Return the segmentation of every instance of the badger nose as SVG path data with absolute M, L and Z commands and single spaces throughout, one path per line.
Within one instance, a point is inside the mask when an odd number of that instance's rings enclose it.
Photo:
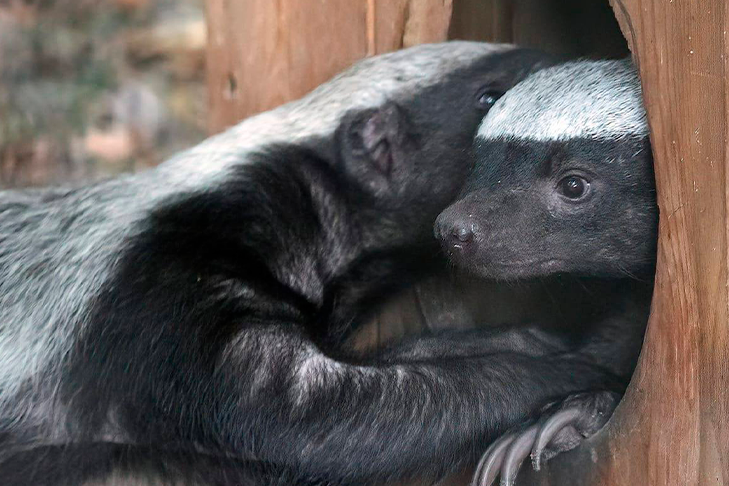
M 459 217 L 450 217 L 446 214 L 441 214 L 436 223 L 436 236 L 441 240 L 441 244 L 448 249 L 456 248 L 463 249 L 474 241 L 474 226 L 472 222 L 465 218 Z
M 452 240 L 457 241 L 461 243 L 467 243 L 473 239 L 473 231 L 469 226 L 462 222 L 458 222 L 451 230 L 451 234 Z

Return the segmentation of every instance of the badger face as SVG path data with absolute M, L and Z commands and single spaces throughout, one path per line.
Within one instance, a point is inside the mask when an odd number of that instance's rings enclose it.
M 534 277 L 563 272 L 599 276 L 625 276 L 648 272 L 654 266 L 657 213 L 650 145 L 638 76 L 629 61 L 578 61 L 546 69 L 531 76 L 516 86 L 497 102 L 480 126 L 475 140 L 476 164 L 458 201 L 441 213 L 436 224 L 436 233 L 454 263 L 463 269 L 485 277 L 507 279 Z

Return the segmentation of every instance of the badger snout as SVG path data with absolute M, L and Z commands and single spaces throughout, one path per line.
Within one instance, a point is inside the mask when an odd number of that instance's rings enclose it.
M 454 252 L 468 252 L 472 251 L 476 244 L 479 227 L 473 218 L 454 207 L 451 207 L 442 212 L 436 220 L 434 229 L 436 238 L 440 240 L 441 244 L 446 252 L 450 254 Z

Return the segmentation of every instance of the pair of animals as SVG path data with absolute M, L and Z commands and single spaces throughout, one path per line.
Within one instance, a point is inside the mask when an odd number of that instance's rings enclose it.
M 536 443 L 535 460 L 571 448 L 602 425 L 613 410 L 639 352 L 650 288 L 628 277 L 651 276 L 657 215 L 645 118 L 636 73 L 626 61 L 556 63 L 539 52 L 501 45 L 457 42 L 422 46 L 362 61 L 302 99 L 249 119 L 150 171 L 82 187 L 3 192 L 0 198 L 0 474 L 3 485 L 69 484 L 126 479 L 189 484 L 373 484 L 416 477 L 435 478 L 473 463 L 487 450 L 477 479 L 486 485 L 498 474 L 510 485 L 521 461 Z M 341 344 L 389 293 L 439 269 L 433 225 L 455 266 L 492 279 L 508 280 L 568 273 L 587 292 L 599 292 L 568 326 L 531 324 L 419 336 L 372 355 L 347 354 Z

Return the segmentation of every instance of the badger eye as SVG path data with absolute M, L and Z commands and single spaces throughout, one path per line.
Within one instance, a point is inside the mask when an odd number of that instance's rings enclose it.
M 584 197 L 588 192 L 590 188 L 590 182 L 580 176 L 572 175 L 561 180 L 558 186 L 560 193 L 566 197 L 573 200 L 578 200 Z
M 477 102 L 478 107 L 482 109 L 490 109 L 493 105 L 503 94 L 502 92 L 491 90 L 486 91 L 482 92 L 478 95 Z

